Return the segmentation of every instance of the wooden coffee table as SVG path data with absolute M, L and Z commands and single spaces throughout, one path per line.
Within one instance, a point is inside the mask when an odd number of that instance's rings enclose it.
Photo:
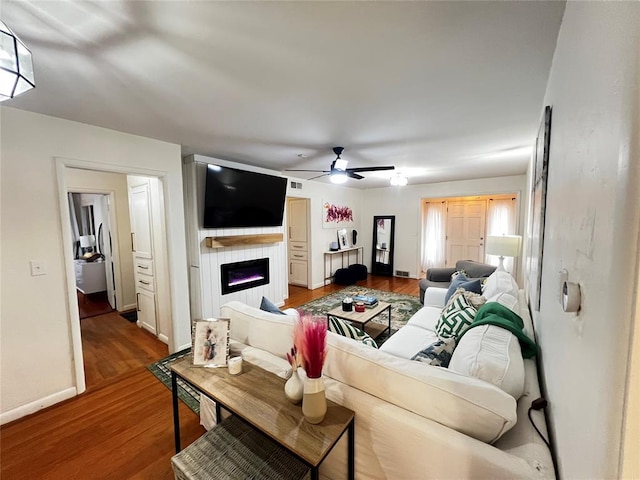
M 318 479 L 319 466 L 347 430 L 348 434 L 348 479 L 354 479 L 355 473 L 354 453 L 355 447 L 355 412 L 327 399 L 327 414 L 321 423 L 314 425 L 304 420 L 300 405 L 294 405 L 287 400 L 284 393 L 285 380 L 265 370 L 245 361 L 242 367 L 242 373 L 238 375 L 229 375 L 227 368 L 212 368 L 192 367 L 191 357 L 187 356 L 171 365 L 171 369 L 175 443 L 176 453 L 180 451 L 180 434 L 177 389 L 177 376 L 216 402 L 216 411 L 217 423 L 221 420 L 220 407 L 224 408 L 240 418 L 291 452 L 310 467 L 312 479 Z
M 374 339 L 380 336 L 383 332 L 387 331 L 391 335 L 391 304 L 385 302 L 379 301 L 375 307 L 369 308 L 365 307 L 365 312 L 356 312 L 354 304 L 354 310 L 349 312 L 343 311 L 341 305 L 331 310 L 327 314 L 327 323 L 330 315 L 354 323 L 359 324 L 361 328 Z M 384 312 L 388 311 L 388 326 L 382 324 L 374 323 L 370 323 L 372 319 Z

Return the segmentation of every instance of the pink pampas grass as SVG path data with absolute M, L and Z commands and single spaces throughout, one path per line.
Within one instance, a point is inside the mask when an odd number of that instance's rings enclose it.
M 309 378 L 320 378 L 322 375 L 322 370 L 326 354 L 326 346 L 327 326 L 324 318 L 315 318 L 310 315 L 301 315 L 294 327 L 294 344 L 297 351 L 297 356 L 301 360 L 301 364 Z

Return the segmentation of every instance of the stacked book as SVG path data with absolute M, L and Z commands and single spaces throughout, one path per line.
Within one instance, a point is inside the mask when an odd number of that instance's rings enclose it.
M 365 307 L 370 308 L 375 307 L 378 303 L 377 297 L 373 296 L 361 295 L 357 295 L 353 297 L 353 302 L 363 302 L 365 306 Z

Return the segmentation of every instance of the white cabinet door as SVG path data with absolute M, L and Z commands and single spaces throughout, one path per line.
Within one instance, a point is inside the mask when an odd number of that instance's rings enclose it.
M 307 286 L 307 260 L 290 260 L 289 265 L 289 283 L 302 286 Z
M 157 334 L 156 327 L 156 318 L 155 295 L 154 293 L 139 289 L 137 293 L 138 312 L 138 319 L 139 325 L 155 335 Z
M 290 199 L 288 203 L 288 213 L 289 241 L 296 242 L 307 242 L 307 199 Z
M 152 232 L 149 189 L 149 184 L 145 184 L 129 188 L 129 200 L 132 236 L 132 248 L 136 257 L 148 258 L 152 258 Z

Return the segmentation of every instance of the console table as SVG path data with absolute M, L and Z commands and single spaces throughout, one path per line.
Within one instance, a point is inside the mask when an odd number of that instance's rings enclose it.
M 345 266 L 345 252 L 347 255 L 347 266 L 351 265 L 350 261 L 350 257 L 352 252 L 356 252 L 356 263 L 362 263 L 363 259 L 363 246 L 356 247 L 352 247 L 334 251 L 328 251 L 324 252 L 324 283 L 326 286 L 327 280 L 332 280 L 333 274 L 333 260 L 335 256 L 340 255 L 341 260 L 343 269 Z M 327 276 L 327 259 L 329 264 L 329 273 Z
M 310 467 L 312 479 L 319 479 L 319 466 L 345 432 L 348 432 L 348 479 L 353 480 L 355 476 L 354 452 L 355 448 L 355 415 L 353 411 L 327 400 L 328 409 L 325 418 L 320 424 L 314 425 L 305 421 L 302 414 L 301 406 L 291 404 L 284 395 L 284 379 L 247 362 L 243 362 L 243 372 L 238 375 L 229 375 L 227 368 L 212 368 L 192 367 L 191 357 L 187 356 L 171 365 L 172 391 L 175 441 L 176 453 L 180 451 L 180 433 L 177 388 L 177 376 L 216 402 L 216 421 L 221 421 L 220 408 L 224 408 L 270 438 L 275 442 L 288 450 Z

